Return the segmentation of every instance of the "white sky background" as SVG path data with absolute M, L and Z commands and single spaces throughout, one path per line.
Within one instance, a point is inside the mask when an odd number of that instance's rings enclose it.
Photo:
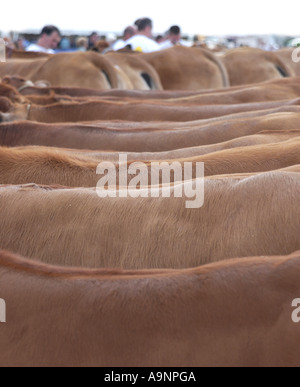
M 8 31 L 40 30 L 45 24 L 56 24 L 61 30 L 88 31 L 109 31 L 120 32 L 128 25 L 132 24 L 137 18 L 146 16 L 152 18 L 154 22 L 154 33 L 164 32 L 172 25 L 177 24 L 181 26 L 184 33 L 191 34 L 213 35 L 244 34 L 269 34 L 269 33 L 300 36 L 300 0 L 286 0 L 282 1 L 274 0 L 187 0 L 183 1 L 169 0 L 108 0 L 104 1 L 98 0 L 51 0 L 47 1 L 39 0 L 16 0 L 6 2 L 1 7 L 0 30 Z

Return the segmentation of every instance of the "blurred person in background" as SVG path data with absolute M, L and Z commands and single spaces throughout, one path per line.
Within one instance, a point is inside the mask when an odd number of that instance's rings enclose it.
M 138 30 L 137 34 L 125 42 L 125 46 L 130 45 L 133 51 L 143 52 L 146 53 L 150 52 L 159 51 L 161 46 L 153 40 L 153 23 L 151 19 L 147 18 L 143 18 L 136 21 L 135 25 L 137 26 Z
M 155 40 L 158 44 L 163 44 L 161 43 L 165 42 L 165 39 L 163 35 L 158 35 Z
M 54 26 L 45 26 L 42 30 L 38 42 L 35 44 L 31 44 L 27 47 L 26 51 L 37 52 L 42 52 L 50 54 L 55 54 L 55 50 L 58 46 L 61 40 L 61 34 L 58 28 Z
M 71 42 L 69 38 L 67 37 L 63 37 L 60 43 L 60 47 L 59 45 L 60 50 L 65 51 L 70 51 L 71 49 Z
M 25 44 L 24 39 L 20 38 L 19 37 L 15 43 L 15 48 L 20 51 L 25 51 Z
M 171 48 L 178 45 L 183 46 L 188 46 L 188 43 L 181 38 L 181 30 L 179 26 L 174 25 L 174 26 L 171 27 L 166 34 L 166 38 L 165 41 L 160 44 L 160 49 L 162 50 L 166 49 Z
M 123 37 L 122 39 L 118 40 L 112 45 L 112 49 L 113 51 L 117 51 L 126 47 L 126 41 L 128 40 L 137 34 L 137 29 L 131 25 L 124 30 Z
M 88 42 L 89 44 L 88 38 L 84 37 L 79 37 L 76 39 L 76 43 L 77 51 L 86 52 L 88 48 Z
M 94 50 L 92 49 L 96 48 L 97 43 L 100 41 L 100 37 L 98 33 L 96 32 L 91 32 L 93 33 L 89 36 L 88 45 L 88 50 Z

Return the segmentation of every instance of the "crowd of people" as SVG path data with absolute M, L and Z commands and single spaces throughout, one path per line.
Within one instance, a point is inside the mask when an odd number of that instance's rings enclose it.
M 175 25 L 171 26 L 164 34 L 155 36 L 153 32 L 153 21 L 149 18 L 142 18 L 137 20 L 134 24 L 125 28 L 120 39 L 114 34 L 109 34 L 102 36 L 97 32 L 93 32 L 88 36 L 64 36 L 57 26 L 49 25 L 44 27 L 41 32 L 38 38 L 25 36 L 14 39 L 4 38 L 7 48 L 28 51 L 42 52 L 51 54 L 63 51 L 84 51 L 93 50 L 101 53 L 105 53 L 109 51 L 117 51 L 125 49 L 147 53 L 170 48 L 176 45 L 187 46 L 195 45 L 211 49 L 219 48 L 224 49 L 231 49 L 237 47 L 247 46 L 259 48 L 265 50 L 274 50 L 286 45 L 276 42 L 274 36 L 246 38 L 248 37 L 227 37 L 217 42 L 214 38 L 207 39 L 205 36 L 196 35 L 193 42 L 183 39 L 180 26 Z
M 135 21 L 134 25 L 126 27 L 123 33 L 122 38 L 118 39 L 109 39 L 102 37 L 96 32 L 91 33 L 90 36 L 78 36 L 75 41 L 71 42 L 68 38 L 64 37 L 60 30 L 56 26 L 48 25 L 43 28 L 37 41 L 35 42 L 27 42 L 21 39 L 14 43 L 14 48 L 34 52 L 41 52 L 53 54 L 59 50 L 72 51 L 76 50 L 81 51 L 93 50 L 101 52 L 106 52 L 111 50 L 116 51 L 124 49 L 129 49 L 136 51 L 147 53 L 169 48 L 175 45 L 189 45 L 187 41 L 183 40 L 180 27 L 175 25 L 171 27 L 164 35 L 160 35 L 155 38 L 153 35 L 153 21 L 149 18 L 142 18 Z M 7 42 L 11 47 L 13 42 Z
M 127 27 L 124 32 L 123 39 L 117 41 L 112 45 L 112 49 L 116 51 L 122 49 L 126 47 L 130 48 L 135 51 L 146 52 L 151 52 L 158 51 L 164 49 L 170 48 L 175 45 L 187 45 L 187 42 L 181 39 L 181 30 L 179 26 L 173 26 L 166 32 L 165 36 L 158 36 L 155 40 L 153 37 L 153 24 L 151 19 L 147 18 L 143 18 L 136 21 L 134 26 Z

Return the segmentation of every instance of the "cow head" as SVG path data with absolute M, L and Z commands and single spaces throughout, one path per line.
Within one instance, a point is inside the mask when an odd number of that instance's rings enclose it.
M 28 104 L 14 103 L 11 102 L 8 98 L 4 97 L 0 97 L 0 122 L 8 122 L 20 120 L 26 120 L 28 117 Z
M 2 83 L 5 84 L 9 85 L 13 87 L 17 90 L 19 90 L 26 82 L 26 80 L 25 79 L 18 76 L 6 76 L 2 79 Z
M 0 97 L 0 112 L 4 112 L 5 113 L 10 111 L 13 105 L 12 104 L 10 100 L 6 97 Z
M 20 94 L 17 91 L 14 87 L 4 82 L 0 83 L 0 95 L 3 97 L 7 97 L 11 102 L 15 103 L 15 102 L 19 103 L 23 103 L 26 102 L 24 97 Z
M 32 87 L 45 88 L 51 87 L 51 86 L 50 82 L 43 80 L 35 81 L 34 83 L 31 81 L 18 76 L 5 76 L 2 81 L 2 83 L 9 85 L 13 87 L 21 93 L 24 89 Z

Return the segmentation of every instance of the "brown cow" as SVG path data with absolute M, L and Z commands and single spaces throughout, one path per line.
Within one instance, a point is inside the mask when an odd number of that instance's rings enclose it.
M 43 65 L 47 62 L 48 58 L 47 57 L 37 58 L 38 59 L 29 60 L 11 59 L 4 63 L 0 63 L 0 77 L 11 76 L 15 76 L 17 75 L 26 79 L 27 80 L 34 80 L 35 75 Z
M 295 53 L 295 58 L 296 56 L 297 62 L 293 61 L 292 55 L 293 53 L 296 48 L 295 47 L 293 48 L 285 48 L 275 51 L 274 53 L 281 61 L 285 63 L 286 66 L 291 68 L 292 70 L 296 75 L 296 76 L 300 76 L 300 65 L 298 60 L 299 58 L 299 51 Z
M 222 91 L 210 92 L 171 98 L 166 98 L 166 92 L 161 93 L 162 103 L 166 102 L 175 105 L 198 105 L 233 104 L 275 101 L 287 99 L 294 99 L 299 97 L 300 93 L 300 77 L 296 78 L 287 78 L 274 82 L 255 84 L 255 85 L 242 88 L 230 88 Z M 113 101 L 119 101 L 121 100 L 129 102 L 140 99 L 149 102 L 158 100 L 159 93 L 155 94 L 149 92 L 145 93 L 136 91 L 131 93 L 123 91 L 123 98 L 120 90 L 116 91 L 99 93 L 96 95 L 90 95 L 89 98 L 109 99 Z M 59 95 L 72 93 L 72 91 L 54 88 L 49 89 L 49 93 L 55 93 L 56 95 L 57 101 L 59 101 Z M 73 98 L 79 100 L 78 96 Z M 32 91 L 36 92 L 36 88 Z M 66 99 L 65 95 L 62 96 Z
M 105 89 L 118 88 L 118 81 L 117 74 L 114 68 L 104 56 L 93 52 L 82 53 L 81 51 L 74 53 L 65 53 L 54 55 L 48 58 L 44 58 L 32 60 L 10 60 L 5 63 L 0 63 L 0 78 L 9 75 L 18 75 L 32 81 L 46 80 L 54 86 L 67 86 L 101 89 Z
M 51 56 L 52 54 L 45 53 L 41 52 L 33 52 L 18 50 L 11 50 L 8 55 L 7 58 L 12 59 L 26 59 L 30 60 L 40 58 L 46 58 Z
M 82 156 L 80 160 L 64 151 L 55 151 L 50 148 L 22 149 L 0 148 L 0 184 L 21 184 L 32 183 L 48 185 L 55 184 L 73 187 L 95 187 L 100 177 L 96 175 L 97 166 L 101 161 L 86 159 Z M 169 165 L 181 165 L 182 171 L 186 162 L 193 163 L 193 177 L 196 177 L 196 163 L 205 162 L 205 176 L 240 173 L 264 172 L 300 164 L 300 137 L 282 143 L 261 145 L 230 149 L 201 156 L 169 160 L 166 168 L 163 163 L 158 162 L 157 171 L 164 171 L 168 172 Z M 182 174 L 178 177 L 172 170 L 169 174 L 171 183 L 182 178 Z M 154 169 L 147 160 L 146 165 L 148 169 L 148 184 Z M 119 186 L 119 165 L 116 164 L 117 178 L 117 183 Z M 133 176 L 128 176 L 130 181 Z M 160 177 L 160 184 L 162 176 L 161 172 Z
M 268 115 L 269 111 L 261 112 L 253 111 L 253 117 L 247 118 L 248 113 L 244 115 L 234 115 L 230 117 L 184 123 L 140 123 L 106 122 L 79 124 L 44 124 L 29 122 L 6 123 L 0 124 L 0 145 L 12 147 L 19 146 L 34 145 L 93 150 L 133 152 L 158 152 L 204 145 L 214 144 L 258 133 L 264 130 L 290 130 L 299 127 L 299 107 L 274 109 L 279 112 Z
M 257 134 L 241 137 L 231 140 L 215 144 L 173 150 L 165 152 L 157 152 L 127 153 L 128 161 L 141 161 L 170 160 L 203 155 L 228 149 L 275 143 L 280 143 L 296 137 L 300 137 L 300 130 L 288 130 L 284 131 L 264 131 Z M 107 160 L 108 161 L 119 161 L 119 152 L 110 152 L 106 151 L 98 152 L 86 150 L 64 149 L 64 151 L 71 155 L 81 159 L 85 159 L 87 158 L 99 161 Z M 16 149 L 24 150 L 29 147 L 22 147 Z M 58 151 L 61 148 L 52 148 Z M 48 148 L 40 147 L 40 149 L 46 149 Z
M 145 60 L 153 66 L 159 75 L 164 89 L 167 90 L 193 90 L 210 89 L 226 87 L 230 86 L 228 75 L 226 69 L 220 60 L 212 53 L 207 50 L 199 48 L 190 48 L 178 46 L 171 49 L 139 55 Z
M 276 79 L 284 77 L 292 77 L 296 75 L 292 69 L 288 66 L 277 56 L 274 53 L 253 48 L 247 47 L 231 50 L 230 50 L 221 58 L 228 72 L 231 86 L 241 85 L 267 81 L 267 80 Z
M 296 137 L 300 137 L 300 130 L 287 130 L 283 131 L 264 131 L 257 134 L 237 138 L 232 140 L 214 144 L 180 149 L 164 152 L 143 152 L 139 153 L 131 152 L 126 152 L 128 161 L 144 161 L 167 160 L 198 156 L 233 148 L 267 144 L 283 142 Z M 57 152 L 62 152 L 76 158 L 84 161 L 88 160 L 105 161 L 119 161 L 119 152 L 97 151 L 52 147 L 51 150 Z M 26 146 L 22 147 L 15 147 L 15 149 L 20 151 L 29 150 L 49 151 L 49 147 L 37 146 Z
M 195 105 L 228 104 L 234 104 L 254 102 L 263 102 L 297 98 L 300 94 L 300 78 L 290 78 L 272 82 L 264 83 L 246 87 L 236 87 L 214 92 L 201 93 L 173 98 L 166 98 L 166 92 L 161 92 L 162 103 L 170 103 L 173 105 L 186 105 L 190 106 Z M 114 101 L 118 101 L 131 102 L 135 100 L 140 99 L 148 103 L 157 101 L 159 94 L 127 91 L 120 94 L 121 90 L 113 92 L 110 94 L 94 90 L 41 87 L 46 82 L 42 81 L 34 83 L 38 86 L 33 86 L 33 83 L 18 77 L 5 77 L 2 82 L 2 89 L 8 84 L 14 87 L 27 97 L 28 101 L 38 104 L 45 104 L 47 101 L 46 97 L 48 97 L 48 104 L 71 99 L 81 102 L 85 101 L 86 96 L 93 99 L 99 98 L 99 100 L 108 99 Z M 24 101 L 23 97 L 19 95 L 18 99 Z M 132 73 L 136 75 L 136 71 L 134 69 Z M 139 72 L 137 75 L 140 79 Z M 17 95 L 17 91 L 13 92 Z
M 122 53 L 110 52 L 105 56 L 112 64 L 115 68 L 120 69 L 127 75 L 130 80 L 133 89 L 142 90 L 162 90 L 163 88 L 159 77 L 155 69 L 148 63 L 141 58 L 140 55 L 134 55 Z
M 164 100 L 171 99 L 173 103 L 189 103 L 188 97 L 192 97 L 191 102 L 196 101 L 200 104 L 225 103 L 239 103 L 278 100 L 289 98 L 294 98 L 299 96 L 299 84 L 300 78 L 286 78 L 245 86 L 245 85 L 226 88 L 201 91 L 148 91 L 146 92 L 138 90 L 112 90 L 102 91 L 94 89 L 51 87 L 46 87 L 46 81 L 35 82 L 35 85 L 19 77 L 5 76 L 1 82 L 9 84 L 19 90 L 22 95 L 52 95 L 53 92 L 58 95 L 67 95 L 71 97 L 92 97 L 128 99 L 151 100 L 155 99 Z
M 189 106 L 174 105 L 157 101 L 149 103 L 139 101 L 125 102 L 99 101 L 92 100 L 85 102 L 68 102 L 45 106 L 27 104 L 21 105 L 15 104 L 11 106 L 10 114 L 0 115 L 0 121 L 14 121 L 24 119 L 46 123 L 77 122 L 103 120 L 123 120 L 140 122 L 145 121 L 169 121 L 180 122 L 197 120 L 223 116 L 243 112 L 251 112 L 259 110 L 275 108 L 285 106 L 296 106 L 300 104 L 300 97 L 292 100 L 275 101 L 269 102 L 237 104 L 229 105 L 213 105 L 199 106 L 195 105 Z
M 191 105 L 192 104 L 206 105 L 211 104 L 235 104 L 239 103 L 262 102 L 283 100 L 288 98 L 292 99 L 300 97 L 300 77 L 295 78 L 286 78 L 271 82 L 265 83 L 260 83 L 238 88 L 234 87 L 219 91 L 207 93 L 202 93 L 198 95 L 178 98 L 168 99 L 168 102 Z
M 211 176 L 215 175 L 244 173 L 263 172 L 289 167 L 295 165 L 300 164 L 300 137 L 281 143 L 264 145 L 250 146 L 246 148 L 236 148 L 194 157 L 189 157 L 182 159 L 175 159 L 167 161 L 168 166 L 158 162 L 157 166 L 151 166 L 151 162 L 146 162 L 148 170 L 148 180 L 151 181 L 153 170 L 160 171 L 160 184 L 161 182 L 163 171 L 169 171 L 170 166 L 174 166 L 175 170 L 179 163 L 184 170 L 184 163 L 193 163 L 193 177 L 196 177 L 196 169 L 197 163 L 204 163 L 205 176 Z M 176 180 L 176 173 L 171 170 L 170 177 L 172 182 Z M 117 170 L 117 177 L 119 177 L 119 167 Z M 179 180 L 182 178 L 178 176 Z
M 19 93 L 26 96 L 27 94 L 32 95 L 37 95 L 48 96 L 53 94 L 53 91 L 49 82 L 45 81 L 37 81 L 34 83 L 19 76 L 5 76 L 2 80 L 2 84 L 9 85 L 16 89 Z
M 51 264 L 92 267 L 143 268 L 182 268 L 198 266 L 209 262 L 223 260 L 229 258 L 262 255 L 284 255 L 300 249 L 299 229 L 300 225 L 300 180 L 299 173 L 287 172 L 269 172 L 250 177 L 233 177 L 210 178 L 205 180 L 205 198 L 203 208 L 187 209 L 190 200 L 202 201 L 202 192 L 195 190 L 195 198 L 162 198 L 162 191 L 158 191 L 160 198 L 110 198 L 100 199 L 94 189 L 58 189 L 16 186 L 0 187 L 0 248 L 10 250 L 33 259 L 38 259 Z M 127 193 L 123 189 L 120 194 Z
M 291 303 L 299 297 L 300 251 L 287 256 L 262 257 L 232 260 L 188 270 L 134 271 L 112 271 L 63 268 L 38 263 L 4 252 L 0 252 L 0 295 L 5 300 L 7 309 L 7 322 L 0 325 L 0 367 L 58 367 L 204 367 L 208 366 L 263 367 L 300 367 L 300 351 L 298 343 L 300 325 L 292 321 L 298 310 Z
M 1 83 L 0 84 L 0 96 L 3 97 L 9 98 L 11 102 L 16 103 L 22 103 L 26 102 L 26 98 L 25 98 L 15 90 L 15 88 L 7 84 Z
M 13 104 L 12 106 L 11 100 L 7 97 L 0 97 L 0 123 L 1 121 L 2 115 L 1 111 L 2 112 L 10 114 L 7 112 L 11 111 Z
M 50 91 L 49 94 L 41 95 L 28 95 L 25 97 L 21 94 L 13 87 L 5 82 L 1 82 L 0 85 L 0 95 L 8 98 L 14 103 L 20 103 L 27 104 L 31 103 L 39 105 L 48 105 L 57 103 L 61 101 L 67 101 L 71 102 L 73 100 L 72 97 L 66 96 L 59 96 L 55 95 L 54 91 Z M 29 84 L 33 84 L 30 81 Z

